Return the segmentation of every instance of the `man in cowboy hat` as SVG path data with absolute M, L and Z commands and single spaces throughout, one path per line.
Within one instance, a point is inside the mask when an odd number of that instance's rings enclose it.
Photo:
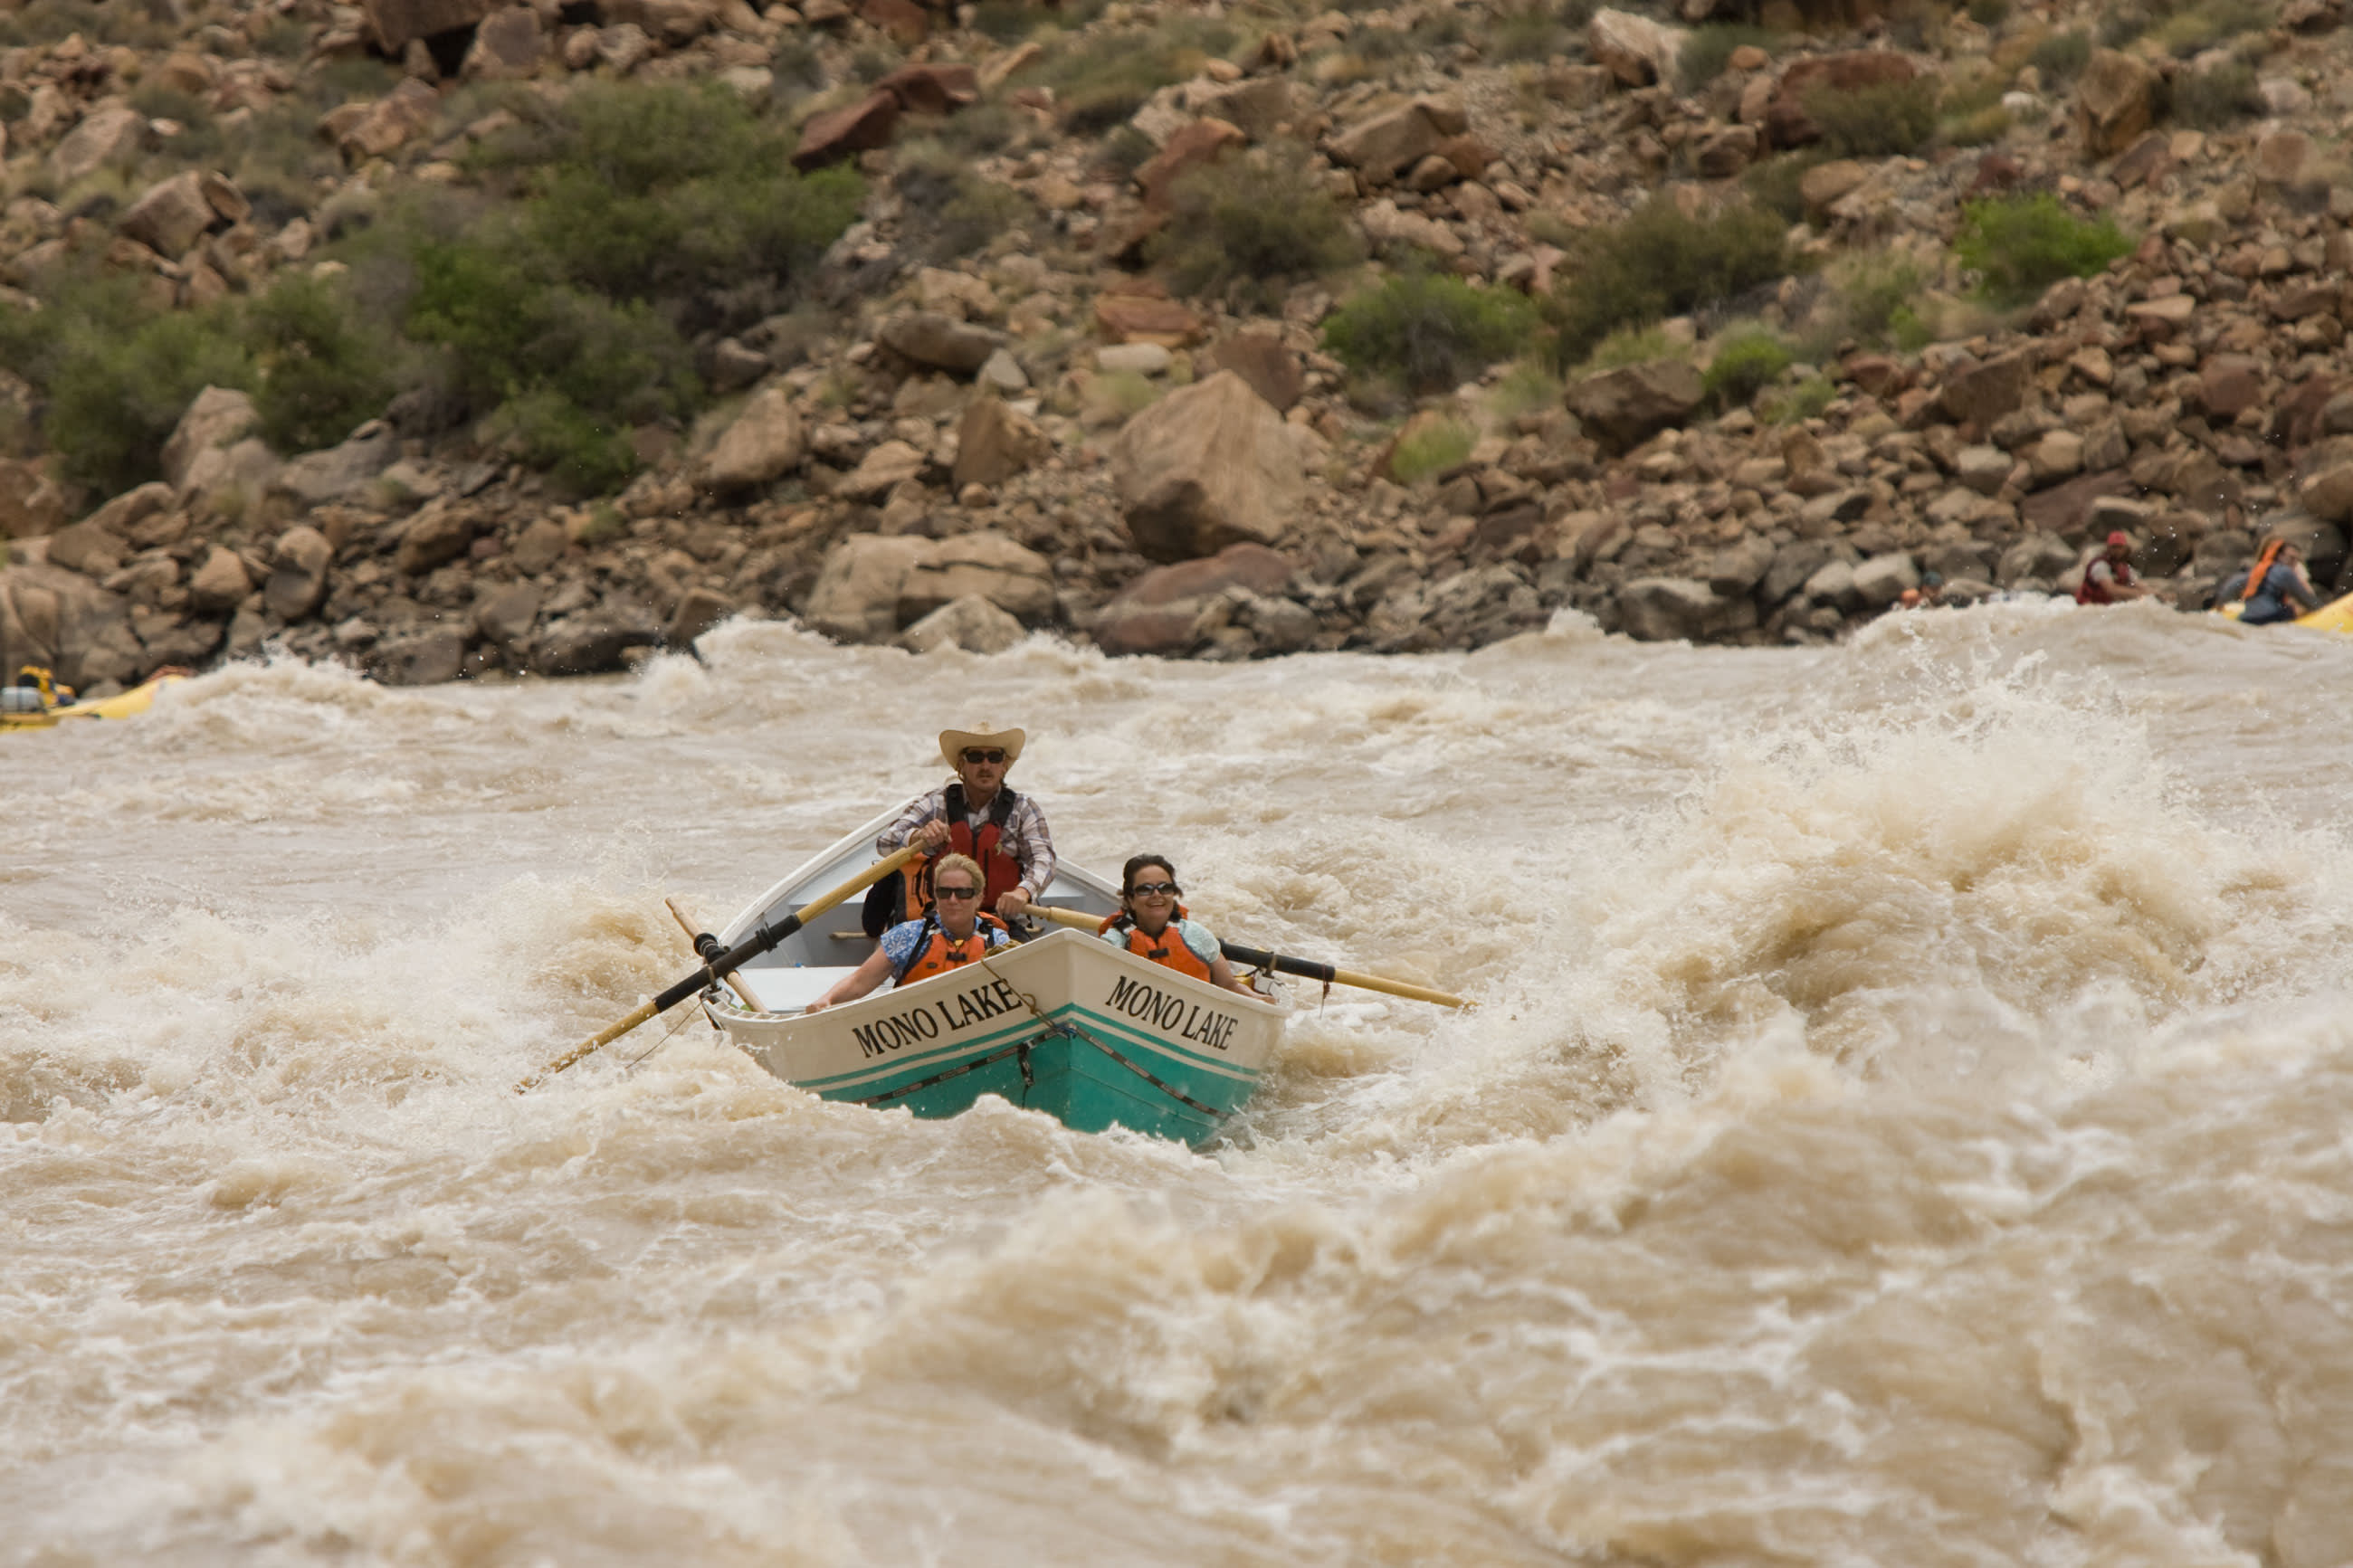
M 1010 765 L 1018 759 L 1026 738 L 1023 730 L 983 725 L 970 730 L 947 729 L 939 734 L 940 752 L 957 775 L 956 780 L 913 799 L 902 810 L 876 841 L 877 853 L 887 855 L 913 841 L 934 860 L 952 852 L 969 856 L 982 866 L 986 882 L 984 902 L 1009 922 L 1043 893 L 1053 877 L 1056 859 L 1046 818 L 1035 801 L 1005 786 Z M 920 919 L 922 878 L 910 868 L 907 902 Z

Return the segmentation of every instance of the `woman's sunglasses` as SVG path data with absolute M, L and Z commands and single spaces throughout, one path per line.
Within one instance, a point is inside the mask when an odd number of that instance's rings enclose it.
M 1180 890 L 1178 885 L 1172 881 L 1135 883 L 1130 890 L 1130 897 L 1176 896 Z
M 962 754 L 963 761 L 969 763 L 1001 764 L 1007 760 L 1007 752 L 1000 749 L 966 749 Z
M 935 898 L 942 900 L 958 900 L 976 898 L 979 892 L 977 889 L 967 887 L 935 887 L 934 891 Z

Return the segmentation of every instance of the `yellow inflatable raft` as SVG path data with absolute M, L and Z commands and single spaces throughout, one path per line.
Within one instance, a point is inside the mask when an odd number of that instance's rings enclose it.
M 128 719 L 148 711 L 161 689 L 186 679 L 186 672 L 177 669 L 163 669 L 139 686 L 109 698 L 77 702 L 71 689 L 57 683 L 49 670 L 37 666 L 25 666 L 17 684 L 5 689 L 5 705 L 0 705 L 0 732 L 50 728 L 70 719 Z

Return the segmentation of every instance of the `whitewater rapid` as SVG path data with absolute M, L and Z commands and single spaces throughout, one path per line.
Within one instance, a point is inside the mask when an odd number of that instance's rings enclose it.
M 392 689 L 296 662 L 237 666 L 169 691 L 147 718 L 0 739 L 0 1563 L 346 1564 L 2179 1564 L 2338 1568 L 2353 1551 L 2353 862 L 2339 816 L 2353 746 L 2332 694 L 2353 675 L 2353 641 L 2157 610 L 2000 605 L 1886 618 L 1835 649 L 1740 650 L 1632 645 L 1574 621 L 1468 656 L 1312 656 L 1239 666 L 1108 659 L 1039 638 L 997 658 L 837 647 L 783 625 L 735 624 L 626 679 Z M 1069 1131 L 996 1101 L 946 1123 L 818 1102 L 764 1075 L 691 1017 L 655 1023 L 528 1097 L 512 1082 L 691 966 L 665 895 L 714 924 L 849 827 L 939 780 L 934 733 L 984 721 L 1029 731 L 1013 782 L 1046 804 L 1062 855 L 1101 871 L 1145 848 L 1175 858 L 1195 912 L 1223 934 L 1470 994 L 1472 1015 L 1306 987 L 1260 1098 L 1210 1149 Z

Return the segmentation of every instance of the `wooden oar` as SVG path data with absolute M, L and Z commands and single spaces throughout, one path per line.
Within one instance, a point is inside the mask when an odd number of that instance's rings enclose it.
M 1475 1005 L 1464 998 L 1432 989 L 1340 968 L 1321 962 L 1279 954 L 1230 942 L 1220 942 L 1221 952 L 1229 960 L 1283 973 L 1461 1008 Z M 1075 929 L 1099 930 L 1102 917 L 1067 910 L 1033 905 L 1025 912 Z
M 665 905 L 700 955 L 709 956 L 709 949 L 716 946 L 717 939 L 710 933 L 700 931 L 674 898 L 665 898 Z M 739 970 L 726 976 L 726 982 L 749 1008 L 756 1013 L 765 1011 L 744 975 Z
M 919 845 L 912 845 L 870 866 L 844 884 L 807 903 L 776 925 L 761 927 L 732 949 L 719 951 L 715 938 L 702 966 L 600 1033 L 519 1081 L 514 1091 L 524 1092 L 655 1016 L 733 973 L 740 965 L 774 949 L 816 918 L 896 870 L 923 852 Z

